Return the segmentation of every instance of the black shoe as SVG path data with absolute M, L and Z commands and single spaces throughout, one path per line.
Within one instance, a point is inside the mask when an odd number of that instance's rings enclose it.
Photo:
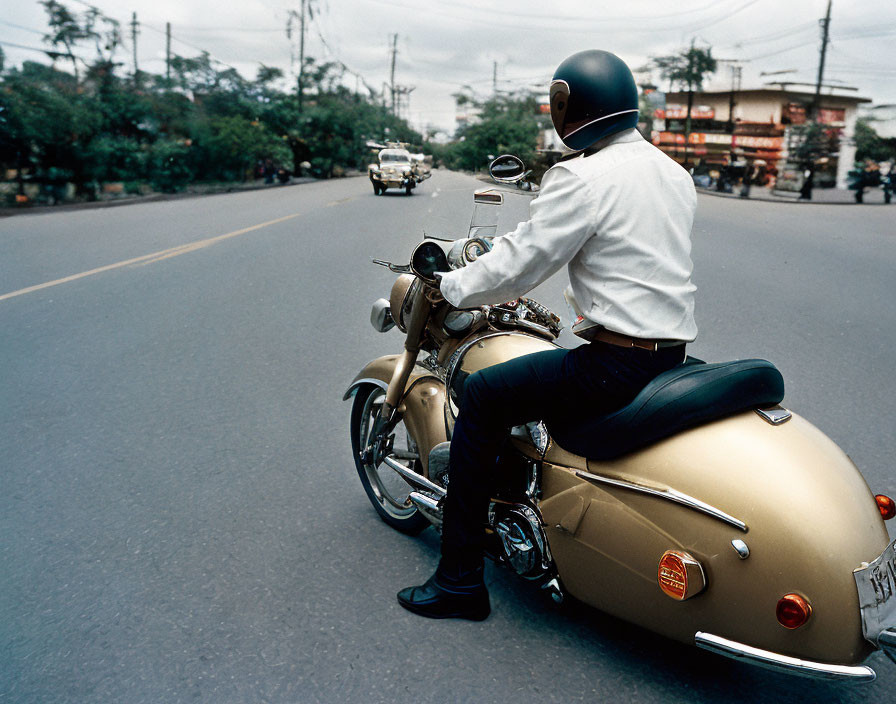
M 397 594 L 399 605 L 421 616 L 437 619 L 448 618 L 459 618 L 477 621 L 485 620 L 490 613 L 490 603 L 487 589 L 482 578 L 482 568 L 465 580 L 453 580 L 440 574 L 439 569 L 422 585 L 403 589 Z

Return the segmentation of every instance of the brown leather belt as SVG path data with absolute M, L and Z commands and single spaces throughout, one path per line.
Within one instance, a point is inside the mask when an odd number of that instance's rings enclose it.
M 581 332 L 582 336 L 591 341 L 598 341 L 625 348 L 637 348 L 652 351 L 656 351 L 663 348 L 679 346 L 686 344 L 682 341 L 678 340 L 652 340 L 632 337 L 619 333 L 614 332 L 600 327 L 593 327 Z

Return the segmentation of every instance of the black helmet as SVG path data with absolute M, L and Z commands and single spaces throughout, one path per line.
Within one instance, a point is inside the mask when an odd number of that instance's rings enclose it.
M 636 126 L 638 119 L 638 92 L 632 73 L 626 64 L 614 54 L 599 50 L 589 50 L 574 54 L 561 63 L 555 72 L 550 88 L 550 103 L 552 120 L 557 133 L 567 146 L 575 150 L 585 149 L 600 139 L 616 132 Z

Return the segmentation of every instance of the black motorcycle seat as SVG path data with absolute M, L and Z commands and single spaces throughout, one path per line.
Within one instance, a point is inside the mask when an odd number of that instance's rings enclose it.
M 610 414 L 570 423 L 568 419 L 554 427 L 548 422 L 551 437 L 565 450 L 594 460 L 611 460 L 687 429 L 750 409 L 772 406 L 781 402 L 784 396 L 783 376 L 772 363 L 757 358 L 709 364 L 689 356 L 684 363 L 656 377 L 626 406 Z

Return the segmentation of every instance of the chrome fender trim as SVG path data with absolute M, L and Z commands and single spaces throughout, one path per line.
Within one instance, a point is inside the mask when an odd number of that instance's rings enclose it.
M 379 387 L 385 391 L 388 389 L 388 384 L 379 379 L 373 378 L 363 378 L 355 381 L 346 391 L 343 396 L 343 400 L 348 400 L 357 390 L 360 387 L 367 384 L 372 384 Z
M 830 664 L 810 661 L 783 655 L 753 647 L 704 632 L 696 632 L 695 643 L 700 648 L 735 659 L 742 660 L 754 665 L 784 673 L 818 679 L 847 681 L 853 683 L 865 683 L 875 681 L 876 672 L 868 666 L 860 665 L 855 666 Z
M 748 527 L 744 522 L 718 509 L 695 498 L 672 489 L 657 489 L 630 482 L 610 478 L 576 469 L 575 474 L 582 479 L 600 485 L 606 485 L 639 492 L 670 501 L 687 507 L 713 517 L 737 528 L 744 532 L 748 532 Z

